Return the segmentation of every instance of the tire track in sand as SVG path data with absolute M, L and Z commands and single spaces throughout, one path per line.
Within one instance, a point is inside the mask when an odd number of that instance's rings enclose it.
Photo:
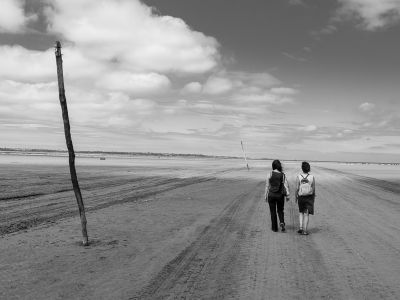
M 131 299 L 140 299 L 191 298 L 227 298 L 237 296 L 237 284 L 240 274 L 235 269 L 246 264 L 247 255 L 241 255 L 242 247 L 249 243 L 245 243 L 253 234 L 247 226 L 256 209 L 260 191 L 265 183 L 259 181 L 255 186 L 250 184 L 248 190 L 241 193 L 204 229 L 195 241 L 172 260 L 142 289 Z
M 340 289 L 332 283 L 332 277 L 317 248 L 310 237 L 297 235 L 295 226 L 297 215 L 296 205 L 290 202 L 286 206 L 287 233 L 275 233 L 270 230 L 269 212 L 268 206 L 263 199 L 264 181 L 250 187 L 248 191 L 239 195 L 228 205 L 224 211 L 207 226 L 194 242 L 167 264 L 163 268 L 148 284 L 131 299 L 241 299 L 294 299 L 335 298 L 336 291 Z

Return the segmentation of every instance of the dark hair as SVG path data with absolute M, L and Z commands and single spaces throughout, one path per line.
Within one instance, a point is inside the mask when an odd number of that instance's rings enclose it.
M 302 165 L 301 167 L 303 172 L 305 173 L 309 173 L 311 169 L 310 165 L 309 163 L 304 161 L 303 163 L 302 161 Z
M 281 172 L 282 172 L 282 166 L 280 161 L 278 160 L 274 160 L 272 163 L 272 168 L 273 170 L 277 170 Z

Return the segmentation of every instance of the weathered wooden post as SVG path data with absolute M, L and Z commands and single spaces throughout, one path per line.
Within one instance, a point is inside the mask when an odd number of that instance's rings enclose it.
M 87 222 L 85 214 L 85 210 L 83 201 L 77 177 L 75 165 L 75 156 L 70 130 L 70 126 L 67 105 L 65 94 L 62 63 L 61 44 L 58 40 L 55 47 L 55 52 L 57 68 L 58 83 L 59 91 L 59 98 L 62 111 L 62 115 L 63 119 L 66 142 L 69 154 L 69 163 L 71 179 L 79 210 L 82 228 L 83 242 L 84 247 L 89 244 L 87 230 Z
M 242 140 L 241 141 L 241 146 L 242 150 L 246 165 L 248 171 L 250 170 L 247 160 L 247 158 L 244 148 Z

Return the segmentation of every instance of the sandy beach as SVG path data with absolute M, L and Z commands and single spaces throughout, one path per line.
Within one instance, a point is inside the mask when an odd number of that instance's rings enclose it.
M 242 160 L 228 159 L 138 158 L 131 159 L 111 158 L 101 161 L 97 158 L 77 158 L 78 175 L 87 212 L 89 236 L 91 243 L 87 248 L 81 245 L 80 223 L 65 157 L 35 158 L 3 156 L 1 160 L 0 177 L 1 192 L 0 207 L 0 299 L 219 299 L 395 299 L 400 297 L 400 237 L 398 233 L 400 205 L 400 167 L 387 165 L 345 165 L 330 163 L 312 163 L 312 171 L 317 180 L 317 196 L 314 214 L 310 220 L 310 236 L 297 235 L 298 211 L 293 198 L 285 205 L 286 233 L 271 232 L 268 206 L 263 199 L 266 175 L 269 170 L 270 161 L 250 161 L 250 172 L 246 169 Z M 291 188 L 301 163 L 287 161 L 284 165 Z

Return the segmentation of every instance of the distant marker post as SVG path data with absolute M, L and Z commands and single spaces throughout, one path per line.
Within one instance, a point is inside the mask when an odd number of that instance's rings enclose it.
M 243 154 L 245 160 L 246 166 L 249 172 L 250 167 L 249 169 L 249 167 L 246 155 L 243 144 L 243 142 L 241 139 L 241 146 Z

